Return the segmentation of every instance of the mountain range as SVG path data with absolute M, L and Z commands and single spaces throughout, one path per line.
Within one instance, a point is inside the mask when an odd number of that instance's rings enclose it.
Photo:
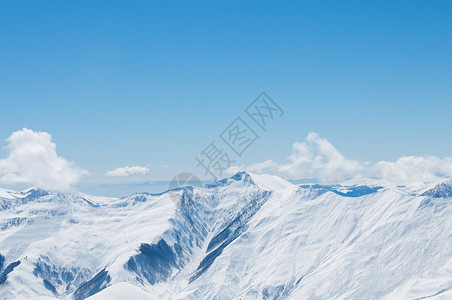
M 350 185 L 294 184 L 275 176 L 240 172 L 231 177 L 200 187 L 185 187 L 158 194 L 140 193 L 122 198 L 92 196 L 78 192 L 58 193 L 35 188 L 19 192 L 0 188 L 0 299 L 30 298 L 35 299 L 229 299 L 452 299 L 452 182 L 447 180 L 433 185 L 410 187 L 363 183 Z

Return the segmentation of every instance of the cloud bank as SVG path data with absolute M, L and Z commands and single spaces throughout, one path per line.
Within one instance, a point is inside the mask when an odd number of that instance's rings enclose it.
M 9 156 L 4 159 L 0 159 L 0 183 L 7 184 L 13 184 L 22 183 L 34 185 L 46 189 L 60 191 L 68 190 L 78 181 L 81 176 L 87 172 L 77 168 L 75 164 L 58 155 L 56 151 L 56 145 L 52 142 L 52 138 L 50 134 L 45 132 L 36 132 L 27 128 L 23 128 L 22 130 L 14 132 L 7 140 L 7 148 L 9 152 Z
M 140 166 L 131 166 L 133 167 L 125 166 L 127 167 L 123 167 L 119 168 L 106 172 L 105 176 L 130 176 L 143 175 L 147 175 L 149 172 L 149 168 Z
M 446 178 L 452 177 L 452 157 L 440 158 L 433 156 L 424 157 L 422 156 L 404 156 L 394 162 L 384 161 L 380 161 L 376 163 L 362 162 L 347 158 L 343 155 L 326 139 L 321 137 L 315 133 L 309 133 L 304 142 L 294 142 L 291 153 L 286 162 L 280 163 L 270 160 L 246 166 L 238 166 L 232 167 L 229 171 L 233 173 L 240 170 L 246 170 L 257 173 L 266 173 L 275 174 L 288 179 L 310 179 L 314 178 L 324 182 L 338 182 L 352 179 L 367 178 L 371 177 L 380 179 L 397 184 L 405 184 L 433 182 Z

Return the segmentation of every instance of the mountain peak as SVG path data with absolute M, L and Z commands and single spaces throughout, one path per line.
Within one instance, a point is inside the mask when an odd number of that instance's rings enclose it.
M 429 196 L 434 198 L 451 197 L 452 197 L 452 180 L 448 179 L 448 180 L 442 182 L 429 189 L 422 193 L 421 192 L 421 196 Z
M 211 183 L 206 185 L 206 187 L 210 188 L 214 188 L 220 186 L 225 186 L 231 184 L 232 182 L 236 182 L 241 181 L 253 184 L 255 184 L 252 179 L 249 173 L 245 172 L 246 171 L 242 171 L 232 175 L 234 176 L 224 178 Z
M 20 194 L 25 196 L 27 198 L 37 198 L 45 196 L 52 194 L 51 193 L 43 189 L 36 187 L 34 187 L 27 190 L 21 192 Z

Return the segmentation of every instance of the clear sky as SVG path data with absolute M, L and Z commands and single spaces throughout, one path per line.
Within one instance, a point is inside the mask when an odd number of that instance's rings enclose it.
M 124 166 L 145 166 L 151 179 L 169 179 L 179 172 L 198 170 L 194 158 L 212 141 L 220 141 L 218 135 L 238 116 L 246 117 L 242 110 L 264 90 L 284 111 L 284 115 L 270 124 L 267 132 L 257 131 L 260 137 L 240 158 L 234 157 L 238 165 L 246 165 L 268 160 L 283 161 L 291 154 L 293 142 L 303 141 L 311 131 L 329 140 L 344 156 L 361 161 L 393 161 L 405 155 L 451 156 L 452 64 L 452 1 L 118 1 L 0 1 L 0 144 L 14 132 L 26 128 L 50 133 L 59 155 L 95 175 Z M 8 157 L 8 149 L 2 148 L 0 158 Z

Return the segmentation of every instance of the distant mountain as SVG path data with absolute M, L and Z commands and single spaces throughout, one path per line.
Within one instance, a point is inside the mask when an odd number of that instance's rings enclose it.
M 451 184 L 447 182 L 423 189 L 421 193 L 408 193 L 402 188 L 362 185 L 296 185 L 274 176 L 241 173 L 202 187 L 187 187 L 158 194 L 141 193 L 122 198 L 97 197 L 79 193 L 60 194 L 34 188 L 23 192 L 0 190 L 0 299 L 43 296 L 61 299 L 299 299 L 407 299 L 419 298 L 438 299 L 452 296 L 452 201 Z
M 428 196 L 436 198 L 447 197 L 452 197 L 452 181 L 448 180 L 447 181 L 440 183 L 429 189 L 421 194 L 423 196 Z

